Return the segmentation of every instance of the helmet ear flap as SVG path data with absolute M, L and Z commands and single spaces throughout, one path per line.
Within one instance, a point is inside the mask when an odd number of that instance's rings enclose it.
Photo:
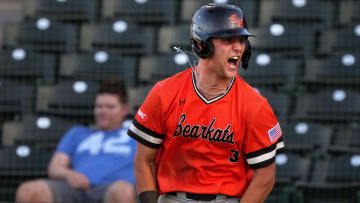
M 251 55 L 251 46 L 249 40 L 246 40 L 245 48 L 241 61 L 242 59 L 242 65 L 243 69 L 247 70 L 249 63 Z
M 204 59 L 209 57 L 213 55 L 214 51 L 214 47 L 211 41 L 212 40 L 208 40 L 204 41 L 200 40 L 198 41 L 192 38 L 191 41 L 192 45 L 192 49 L 197 56 Z

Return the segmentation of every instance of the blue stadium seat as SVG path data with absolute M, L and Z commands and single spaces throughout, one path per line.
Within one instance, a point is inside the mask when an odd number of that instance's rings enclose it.
M 25 16 L 32 17 L 45 17 L 56 20 L 67 21 L 73 22 L 76 21 L 89 21 L 94 22 L 98 18 L 97 14 L 100 6 L 97 0 L 25 0 L 24 3 L 24 10 Z
M 355 23 L 356 24 L 349 24 L 345 26 L 334 28 L 332 29 L 322 30 L 320 34 L 320 38 L 319 47 L 317 51 L 319 55 L 327 55 L 336 53 L 359 52 L 360 48 L 360 25 Z
M 60 65 L 60 78 L 66 79 L 89 80 L 95 80 L 100 81 L 111 78 L 123 78 L 125 82 L 128 87 L 136 86 L 137 70 L 137 62 L 135 57 L 125 56 L 104 51 L 93 51 L 88 53 L 67 54 L 61 56 Z
M 300 65 L 299 61 L 295 59 L 289 59 L 276 55 L 266 52 L 253 52 L 251 58 L 248 70 L 239 69 L 240 74 L 246 81 L 252 85 L 257 86 L 281 86 L 285 85 L 288 87 L 294 86 Z
M 124 19 L 130 19 L 142 23 L 163 23 L 172 24 L 176 23 L 177 19 L 177 15 L 178 1 L 174 0 L 168 0 L 164 1 L 162 0 L 120 0 L 122 1 L 114 0 L 103 0 L 102 9 L 102 14 L 105 19 L 115 19 L 119 18 Z
M 202 6 L 211 3 L 224 3 L 233 4 L 239 6 L 243 11 L 246 17 L 247 22 L 249 27 L 254 27 L 258 25 L 259 0 L 244 0 L 240 1 L 236 0 L 182 0 L 181 3 L 182 3 L 181 8 L 181 12 L 180 14 L 182 23 L 183 22 L 191 22 L 193 16 L 197 9 L 198 9 Z
M 135 23 L 131 21 L 121 20 L 113 20 L 115 21 L 98 24 L 86 24 L 82 25 L 81 29 L 81 33 L 80 46 L 82 50 L 88 51 L 101 49 L 110 50 L 121 54 L 144 55 L 150 54 L 154 51 L 155 41 L 155 32 L 154 28 L 147 26 L 140 26 Z
M 55 85 L 43 85 L 38 87 L 37 96 L 36 113 L 44 113 L 50 115 L 58 116 L 75 120 L 77 120 L 82 123 L 87 124 L 93 120 L 93 115 L 94 101 L 96 96 L 96 92 L 98 87 L 98 82 L 94 81 L 85 81 L 67 80 L 61 81 Z
M 70 52 L 76 50 L 77 40 L 77 30 L 75 25 L 66 24 L 48 19 L 48 18 L 33 18 L 29 19 L 25 19 L 17 24 L 7 24 L 5 27 L 4 39 L 3 43 L 5 47 L 22 47 L 28 50 L 32 50 L 46 52 Z
M 358 85 L 360 82 L 359 78 L 360 76 L 360 54 L 348 52 L 349 53 L 337 54 L 332 54 L 327 57 L 323 58 L 313 58 L 306 60 L 305 65 L 305 71 L 303 80 L 304 82 L 314 84 L 314 85 L 321 84 L 332 86 L 335 85 Z
M 33 82 L 37 80 L 41 82 L 46 82 L 50 83 L 55 81 L 56 67 L 56 55 L 46 54 L 41 54 L 31 51 L 26 50 L 21 48 L 15 48 L 17 49 L 3 50 L 1 51 L 0 58 L 0 74 L 4 77 L 10 78 L 14 80 L 28 81 Z

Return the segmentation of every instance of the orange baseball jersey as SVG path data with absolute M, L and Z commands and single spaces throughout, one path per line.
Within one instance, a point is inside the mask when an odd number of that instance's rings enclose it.
M 191 68 L 157 83 L 152 89 L 137 113 L 128 133 L 132 137 L 142 144 L 152 148 L 158 149 L 156 160 L 157 170 L 156 175 L 160 194 L 175 191 L 180 191 L 204 194 L 220 194 L 241 197 L 252 179 L 252 173 L 250 169 L 255 169 L 267 166 L 274 162 L 276 154 L 284 148 L 281 129 L 272 109 L 265 98 L 264 98 L 238 76 L 232 80 L 225 94 L 213 99 L 208 100 L 201 95 L 197 89 L 194 74 Z

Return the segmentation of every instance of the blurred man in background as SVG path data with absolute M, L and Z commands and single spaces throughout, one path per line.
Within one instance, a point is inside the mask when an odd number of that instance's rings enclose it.
M 49 202 L 78 203 L 82 202 L 91 203 L 105 202 L 106 203 L 134 203 L 136 199 L 136 195 L 134 187 L 135 179 L 133 169 L 133 162 L 136 146 L 136 142 L 127 136 L 127 131 L 130 123 L 125 119 L 129 111 L 126 88 L 122 82 L 118 81 L 105 81 L 101 85 L 97 93 L 95 101 L 95 128 L 80 126 L 74 127 L 68 131 L 59 144 L 48 166 L 48 173 L 49 179 L 33 180 L 21 184 L 17 190 L 16 195 L 16 202 L 38 202 L 45 203 Z

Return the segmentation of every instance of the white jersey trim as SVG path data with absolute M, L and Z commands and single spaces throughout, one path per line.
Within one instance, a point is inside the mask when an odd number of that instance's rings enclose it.
M 282 141 L 278 143 L 277 142 L 276 148 L 272 151 L 254 158 L 247 159 L 248 164 L 251 165 L 257 164 L 271 159 L 274 157 L 275 157 L 276 153 L 277 150 L 283 148 L 284 146 L 284 142 Z
M 163 140 L 158 138 L 156 138 L 142 131 L 135 127 L 135 125 L 131 124 L 130 129 L 133 133 L 137 135 L 143 139 L 154 144 L 161 144 Z

